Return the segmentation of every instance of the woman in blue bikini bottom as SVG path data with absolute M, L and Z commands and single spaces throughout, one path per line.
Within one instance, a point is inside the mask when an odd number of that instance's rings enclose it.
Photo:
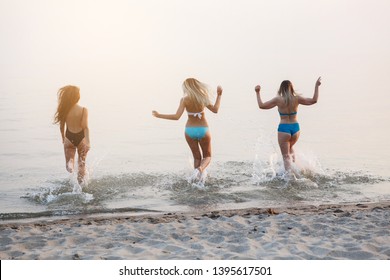
M 283 153 L 283 151 L 282 147 L 284 147 L 287 141 L 288 144 L 289 156 L 294 163 L 295 161 L 295 154 L 293 146 L 297 142 L 300 135 L 300 128 L 299 123 L 280 123 L 278 127 L 278 141 Z M 282 156 L 286 157 L 285 155 Z M 288 163 L 287 166 L 289 166 Z
M 195 140 L 199 141 L 205 137 L 209 129 L 208 127 L 186 127 L 185 130 L 185 134 L 194 140 Z
M 263 101 L 260 94 L 261 86 L 257 85 L 255 89 L 258 105 L 260 109 L 271 109 L 277 106 L 280 117 L 280 123 L 278 129 L 278 140 L 283 159 L 285 169 L 288 173 L 291 169 L 291 160 L 295 163 L 295 155 L 293 147 L 298 140 L 300 135 L 300 128 L 297 119 L 298 105 L 312 105 L 317 103 L 319 94 L 319 87 L 321 84 L 321 77 L 319 77 L 316 82 L 313 97 L 303 97 L 295 93 L 292 83 L 286 79 L 282 82 L 278 91 L 278 95 L 268 101 L 264 102 Z
M 292 136 L 296 134 L 296 133 L 300 131 L 300 128 L 299 123 L 280 123 L 278 127 L 278 132 L 281 132 L 290 134 Z
M 190 148 L 194 158 L 194 168 L 198 169 L 201 173 L 208 166 L 211 160 L 211 135 L 209 131 L 209 127 L 205 126 L 185 126 L 185 137 L 188 144 Z
M 175 114 L 161 114 L 156 111 L 152 111 L 153 116 L 164 119 L 173 120 L 178 120 L 186 110 L 187 111 L 188 117 L 185 129 L 185 138 L 191 150 L 194 160 L 194 174 L 200 174 L 202 177 L 202 172 L 207 168 L 211 160 L 211 136 L 206 119 L 204 109 L 206 108 L 212 112 L 217 113 L 219 109 L 222 92 L 222 88 L 218 85 L 217 90 L 217 97 L 214 104 L 212 104 L 209 95 L 209 88 L 204 84 L 193 78 L 189 78 L 184 81 L 182 86 L 184 94 L 183 98 L 181 98 L 179 106 Z

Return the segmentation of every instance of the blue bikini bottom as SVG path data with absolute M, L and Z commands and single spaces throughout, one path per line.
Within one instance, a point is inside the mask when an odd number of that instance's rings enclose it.
M 207 127 L 185 127 L 185 133 L 191 138 L 195 140 L 199 140 L 205 137 L 206 134 L 209 128 Z
M 290 134 L 292 136 L 298 132 L 299 132 L 300 128 L 299 123 L 280 123 L 278 127 L 278 132 L 281 132 Z

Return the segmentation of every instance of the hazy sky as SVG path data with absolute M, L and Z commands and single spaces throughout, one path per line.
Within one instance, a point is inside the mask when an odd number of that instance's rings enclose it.
M 263 89 L 273 95 L 281 80 L 290 79 L 304 94 L 311 94 L 313 85 L 318 75 L 322 75 L 329 92 L 345 95 L 345 90 L 380 91 L 387 90 L 386 82 L 390 67 L 390 1 L 336 0 L 275 0 L 271 1 L 249 0 L 175 0 L 133 0 L 0 0 L 0 81 L 3 90 L 18 87 L 21 79 L 32 79 L 31 87 L 56 89 L 65 84 L 75 84 L 80 86 L 91 103 L 94 99 L 89 94 L 103 98 L 107 92 L 118 101 L 131 96 L 151 106 L 161 103 L 162 97 L 174 100 L 181 91 L 181 83 L 186 77 L 193 76 L 215 87 L 220 83 L 226 89 L 228 103 L 231 96 L 245 96 L 258 83 L 262 83 Z

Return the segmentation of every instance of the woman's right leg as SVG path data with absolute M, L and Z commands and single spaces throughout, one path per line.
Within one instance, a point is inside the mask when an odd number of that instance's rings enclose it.
M 199 142 L 202 150 L 203 158 L 199 167 L 199 169 L 202 173 L 205 170 L 210 163 L 211 161 L 211 135 L 210 131 L 207 131 L 206 135 L 201 139 L 200 140 Z
M 294 145 L 298 140 L 300 135 L 300 131 L 298 131 L 298 132 L 291 136 L 290 145 L 290 151 L 291 157 L 293 162 L 295 162 L 295 151 L 293 147 Z
M 86 173 L 86 157 L 89 150 L 88 147 L 85 142 L 87 140 L 83 139 L 81 143 L 79 144 L 77 148 L 78 154 L 78 176 L 77 178 L 80 185 L 83 181 Z
M 201 152 L 199 147 L 199 143 L 198 141 L 193 139 L 185 133 L 185 137 L 188 144 L 190 148 L 193 155 L 194 161 L 194 169 L 199 168 L 201 164 L 202 157 Z
M 290 171 L 291 169 L 290 149 L 291 145 L 290 143 L 291 139 L 291 135 L 287 133 L 282 132 L 278 132 L 278 140 L 279 144 L 283 159 L 284 165 L 286 171 Z
M 74 169 L 74 159 L 76 151 L 76 147 L 66 138 L 64 140 L 64 149 L 66 164 L 66 168 L 68 172 L 72 173 Z

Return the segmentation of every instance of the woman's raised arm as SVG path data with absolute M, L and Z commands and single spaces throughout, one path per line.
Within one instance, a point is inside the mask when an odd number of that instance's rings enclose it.
M 217 97 L 214 105 L 211 104 L 207 106 L 208 109 L 214 113 L 218 113 L 218 112 L 220 105 L 221 97 L 223 90 L 221 86 L 218 86 L 217 89 Z

